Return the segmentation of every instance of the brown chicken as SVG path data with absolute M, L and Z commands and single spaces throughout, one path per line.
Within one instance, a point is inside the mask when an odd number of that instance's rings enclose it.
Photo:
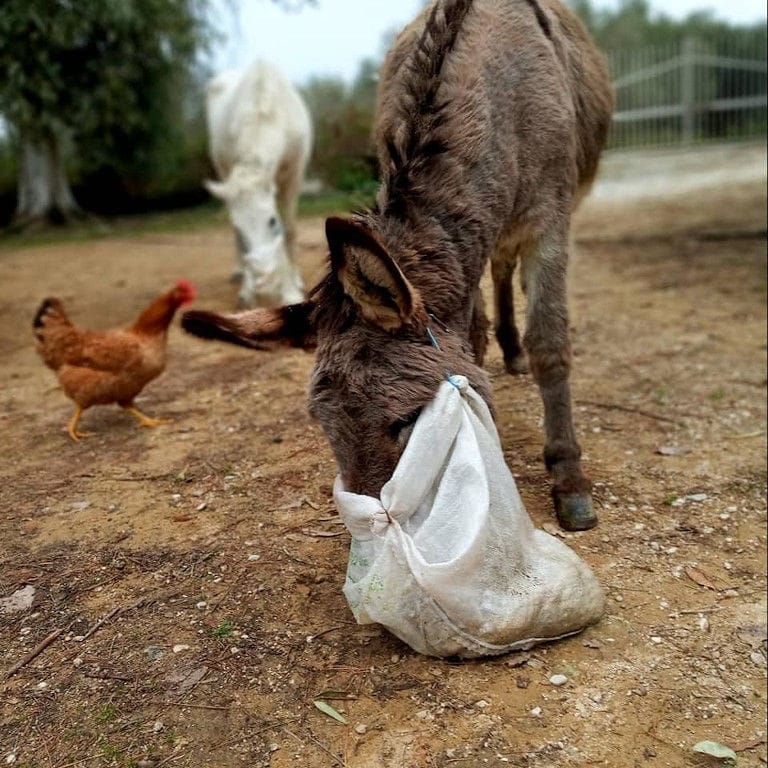
M 67 395 L 77 405 L 67 427 L 68 434 L 76 441 L 91 434 L 77 431 L 78 423 L 83 411 L 91 406 L 116 403 L 136 418 L 142 427 L 155 427 L 168 421 L 148 417 L 136 408 L 133 400 L 147 384 L 162 373 L 166 364 L 167 330 L 178 308 L 195 300 L 195 290 L 191 283 L 180 279 L 173 289 L 157 298 L 140 315 L 134 324 L 128 327 L 101 331 L 78 328 L 70 321 L 60 300 L 48 297 L 40 306 L 33 323 L 38 352 L 47 366 L 56 372 L 59 381 Z

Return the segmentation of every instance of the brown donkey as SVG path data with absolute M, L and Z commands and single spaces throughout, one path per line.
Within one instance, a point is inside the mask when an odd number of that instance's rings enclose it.
M 542 396 L 545 416 L 545 462 L 552 476 L 556 515 L 565 529 L 587 529 L 597 522 L 574 431 L 569 386 L 570 353 L 566 285 L 570 216 L 594 177 L 612 111 L 612 91 L 604 63 L 578 19 L 556 0 L 436 0 L 399 36 L 382 69 L 376 133 L 382 180 L 375 207 L 348 220 L 330 218 L 325 225 L 330 253 L 330 271 L 304 304 L 232 315 L 189 311 L 182 322 L 190 333 L 258 348 L 281 344 L 316 348 L 316 361 L 310 384 L 310 412 L 320 420 L 334 452 L 347 490 L 375 496 L 392 473 L 421 408 L 432 399 L 446 371 L 464 374 L 490 405 L 492 392 L 482 365 L 488 327 L 478 286 L 487 260 L 491 261 L 496 297 L 496 331 L 508 372 L 525 370 L 524 356 L 513 316 L 512 274 L 519 260 L 527 302 L 527 322 L 523 345 Z M 440 347 L 429 343 L 428 326 Z

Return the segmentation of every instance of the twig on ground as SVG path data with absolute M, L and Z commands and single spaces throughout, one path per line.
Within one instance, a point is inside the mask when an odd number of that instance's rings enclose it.
M 313 641 L 318 638 L 335 631 L 340 630 L 344 628 L 344 626 L 335 626 L 312 635 L 308 635 L 307 640 L 309 642 Z
M 83 635 L 82 641 L 84 641 L 91 636 L 108 621 L 122 612 L 123 608 L 118 606 L 101 619 Z
M 85 762 L 89 762 L 103 757 L 104 756 L 103 752 L 98 754 L 89 756 L 81 758 L 75 761 L 65 764 L 57 766 L 56 768 L 73 768 Z
M 696 609 L 686 609 L 673 612 L 678 615 L 689 615 L 704 614 L 715 613 L 720 611 L 725 610 L 725 606 L 715 606 L 711 607 L 707 607 Z
M 132 676 L 123 675 L 100 670 L 92 672 L 85 671 L 84 676 L 91 679 L 108 680 L 114 680 L 122 682 L 130 682 L 136 679 Z
M 337 763 L 341 768 L 345 768 L 345 764 L 342 758 L 335 754 L 310 733 L 309 736 L 310 740 Z M 305 742 L 296 734 L 284 727 L 283 726 L 282 730 L 301 744 L 305 746 Z
M 7 679 L 11 677 L 37 657 L 41 653 L 50 645 L 62 634 L 64 630 L 60 628 L 52 632 L 25 656 L 8 670 L 6 674 Z
M 683 426 L 683 422 L 677 419 L 658 414 L 638 408 L 612 403 L 606 403 L 588 400 L 576 400 L 577 404 L 590 406 L 608 410 L 615 410 L 644 416 L 656 420 Z
M 181 701 L 165 701 L 151 700 L 147 702 L 153 705 L 166 707 L 171 706 L 183 708 L 189 707 L 187 708 L 221 711 L 227 711 L 232 709 L 232 705 L 225 706 L 196 704 L 188 703 Z
M 757 430 L 749 433 L 737 434 L 725 435 L 724 438 L 730 440 L 737 440 L 753 438 L 762 436 L 766 435 L 765 430 Z

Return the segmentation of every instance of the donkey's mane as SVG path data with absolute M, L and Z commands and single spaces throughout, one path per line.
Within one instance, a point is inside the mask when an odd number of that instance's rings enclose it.
M 403 64 L 405 74 L 401 96 L 394 106 L 397 116 L 396 129 L 384 139 L 386 154 L 384 172 L 387 190 L 386 213 L 403 216 L 408 208 L 408 201 L 412 196 L 414 183 L 419 179 L 421 169 L 436 156 L 445 152 L 448 148 L 440 131 L 448 101 L 438 101 L 438 92 L 443 80 L 443 68 L 445 61 L 455 46 L 462 24 L 472 5 L 473 0 L 443 0 L 435 4 L 428 18 L 421 36 L 410 57 Z

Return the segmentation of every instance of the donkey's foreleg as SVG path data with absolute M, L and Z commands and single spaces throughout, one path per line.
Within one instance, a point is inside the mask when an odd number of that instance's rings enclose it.
M 591 500 L 591 484 L 583 472 L 580 459 L 581 454 L 573 425 L 569 382 L 571 351 L 570 347 L 566 287 L 567 255 L 567 234 L 555 236 L 547 236 L 537 243 L 535 247 L 525 252 L 522 260 L 523 282 L 527 295 L 527 324 L 524 342 L 532 372 L 539 386 L 544 408 L 545 434 L 544 459 L 553 480 L 552 492 L 557 516 L 561 526 L 567 530 L 586 530 L 598 524 Z
M 277 202 L 283 224 L 286 247 L 290 260 L 295 264 L 297 257 L 296 241 L 298 204 L 304 172 L 304 161 L 291 157 L 278 175 L 277 184 Z
M 501 244 L 493 255 L 491 264 L 494 292 L 496 320 L 495 331 L 497 340 L 503 352 L 505 367 L 509 374 L 522 374 L 528 372 L 528 366 L 518 330 L 515 322 L 513 286 L 512 280 L 518 256 L 514 246 Z

